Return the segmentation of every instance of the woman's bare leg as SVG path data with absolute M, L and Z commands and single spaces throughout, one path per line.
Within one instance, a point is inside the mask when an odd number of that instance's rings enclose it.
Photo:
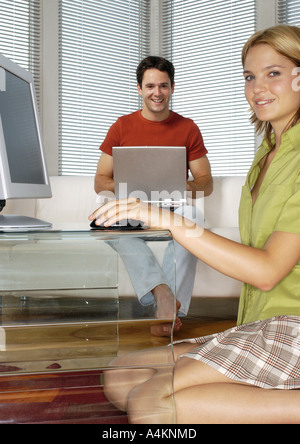
M 151 375 L 143 384 L 138 385 L 128 393 L 128 398 L 127 411 L 131 422 L 135 424 L 170 424 L 178 422 L 178 417 L 175 406 L 174 399 L 176 400 L 176 392 L 189 388 L 192 392 L 199 383 L 208 384 L 219 383 L 231 381 L 220 373 L 208 366 L 192 359 L 188 358 L 182 358 L 177 362 L 175 367 L 171 369 L 172 373 L 166 369 L 158 369 L 156 373 Z M 181 354 L 186 353 L 191 347 L 191 344 L 178 344 L 185 347 L 176 350 L 177 358 Z M 193 344 L 192 349 L 196 345 Z
M 256 424 L 281 423 L 300 423 L 300 391 L 294 390 L 276 390 L 262 389 L 246 384 L 242 384 L 237 381 L 231 380 L 212 368 L 196 360 L 183 357 L 176 365 L 174 380 L 174 388 L 177 419 L 177 424 L 240 424 L 252 423 Z
M 175 400 L 177 419 L 178 424 L 300 424 L 300 392 L 296 390 L 270 390 L 239 384 L 221 383 L 219 384 L 213 384 L 201 385 L 183 390 L 175 394 Z
M 176 414 L 173 393 L 174 366 L 171 366 L 157 369 L 155 375 L 143 383 L 137 386 L 131 390 L 128 396 L 127 412 L 130 422 L 136 424 L 176 424 Z
M 120 410 L 127 411 L 131 422 L 153 424 L 176 422 L 174 400 L 173 395 L 174 365 L 179 356 L 194 348 L 196 344 L 186 343 L 174 345 L 174 355 L 171 347 L 162 347 L 121 356 L 112 362 L 117 368 L 104 372 L 105 393 L 109 400 Z M 176 377 L 177 390 L 196 385 L 201 381 L 205 383 L 226 381 L 227 379 L 218 372 L 203 364 L 188 358 L 183 358 L 176 363 L 175 372 L 182 376 L 183 385 L 178 386 L 181 377 Z
M 120 408 L 127 411 L 132 423 L 154 424 L 175 422 L 179 424 L 214 423 L 300 423 L 300 391 L 284 390 L 269 390 L 257 388 L 253 386 L 239 383 L 226 377 L 206 364 L 190 358 L 183 358 L 177 361 L 178 356 L 195 347 L 195 344 L 182 343 L 174 347 L 176 367 L 172 367 L 170 360 L 170 354 L 166 353 L 166 348 L 153 349 L 147 352 L 130 354 L 119 358 L 114 362 L 119 365 L 144 365 L 141 369 L 128 368 L 108 371 L 106 376 L 107 392 L 111 401 Z M 174 386 L 172 385 L 173 377 L 174 370 Z
M 117 368 L 104 371 L 104 389 L 106 396 L 115 406 L 121 410 L 126 411 L 127 407 L 129 393 L 136 387 L 144 383 L 157 374 L 158 369 L 167 366 L 173 366 L 180 355 L 195 347 L 195 344 L 184 343 L 173 346 L 175 347 L 162 347 L 154 348 L 149 350 L 126 354 L 119 357 L 111 362 L 111 366 Z

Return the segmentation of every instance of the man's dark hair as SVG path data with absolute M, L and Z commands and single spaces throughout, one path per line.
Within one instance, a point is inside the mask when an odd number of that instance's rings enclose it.
M 137 81 L 141 88 L 144 74 L 146 70 L 155 68 L 162 72 L 167 72 L 171 82 L 171 86 L 173 86 L 174 82 L 175 70 L 173 64 L 169 61 L 164 58 L 156 56 L 149 56 L 142 60 L 138 66 L 136 71 Z

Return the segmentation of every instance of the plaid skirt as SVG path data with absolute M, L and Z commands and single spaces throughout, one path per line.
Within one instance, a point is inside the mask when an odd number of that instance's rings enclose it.
M 179 358 L 186 357 L 198 360 L 214 368 L 227 377 L 240 382 L 267 389 L 300 389 L 300 317 L 292 316 L 276 316 L 276 317 L 235 327 L 218 334 L 177 342 L 189 342 L 198 344 L 195 348 Z

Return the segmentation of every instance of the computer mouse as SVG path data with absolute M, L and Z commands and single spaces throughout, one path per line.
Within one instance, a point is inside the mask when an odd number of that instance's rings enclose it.
M 138 220 L 132 220 L 134 219 L 127 220 L 123 220 L 113 225 L 109 226 L 104 226 L 103 224 L 97 225 L 96 223 L 96 219 L 90 223 L 90 227 L 95 230 L 121 230 L 119 231 L 126 230 L 140 230 L 144 228 L 144 223 Z

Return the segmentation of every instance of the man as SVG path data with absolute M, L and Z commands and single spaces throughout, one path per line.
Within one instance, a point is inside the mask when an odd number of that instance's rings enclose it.
M 96 194 L 105 191 L 115 192 L 113 168 L 112 147 L 117 146 L 185 146 L 187 151 L 187 163 L 193 177 L 193 181 L 187 181 L 187 189 L 195 199 L 198 190 L 209 196 L 213 187 L 209 161 L 206 156 L 207 152 L 199 129 L 195 123 L 190 119 L 185 118 L 170 110 L 170 101 L 175 88 L 174 75 L 174 68 L 171 62 L 161 57 L 149 56 L 140 63 L 137 69 L 137 90 L 143 101 L 142 109 L 126 116 L 120 117 L 110 128 L 105 139 L 100 148 L 102 152 L 95 177 L 95 188 Z M 157 318 L 171 317 L 174 310 L 174 298 L 173 293 L 175 289 L 172 283 L 175 279 L 174 272 L 174 258 L 172 259 L 171 249 L 167 249 L 164 260 L 163 271 L 151 255 L 145 243 L 138 240 L 130 240 L 130 245 L 125 245 L 126 239 L 118 249 L 124 261 L 140 301 L 144 305 L 149 305 L 155 301 L 157 306 Z M 193 289 L 197 259 L 176 243 L 176 280 L 177 308 L 181 315 L 186 315 L 188 310 Z M 160 325 L 151 327 L 152 334 L 160 336 L 168 336 L 172 333 L 170 325 Z M 177 317 L 175 330 L 180 328 L 181 323 Z M 190 216 L 182 208 L 181 213 L 188 217 Z

